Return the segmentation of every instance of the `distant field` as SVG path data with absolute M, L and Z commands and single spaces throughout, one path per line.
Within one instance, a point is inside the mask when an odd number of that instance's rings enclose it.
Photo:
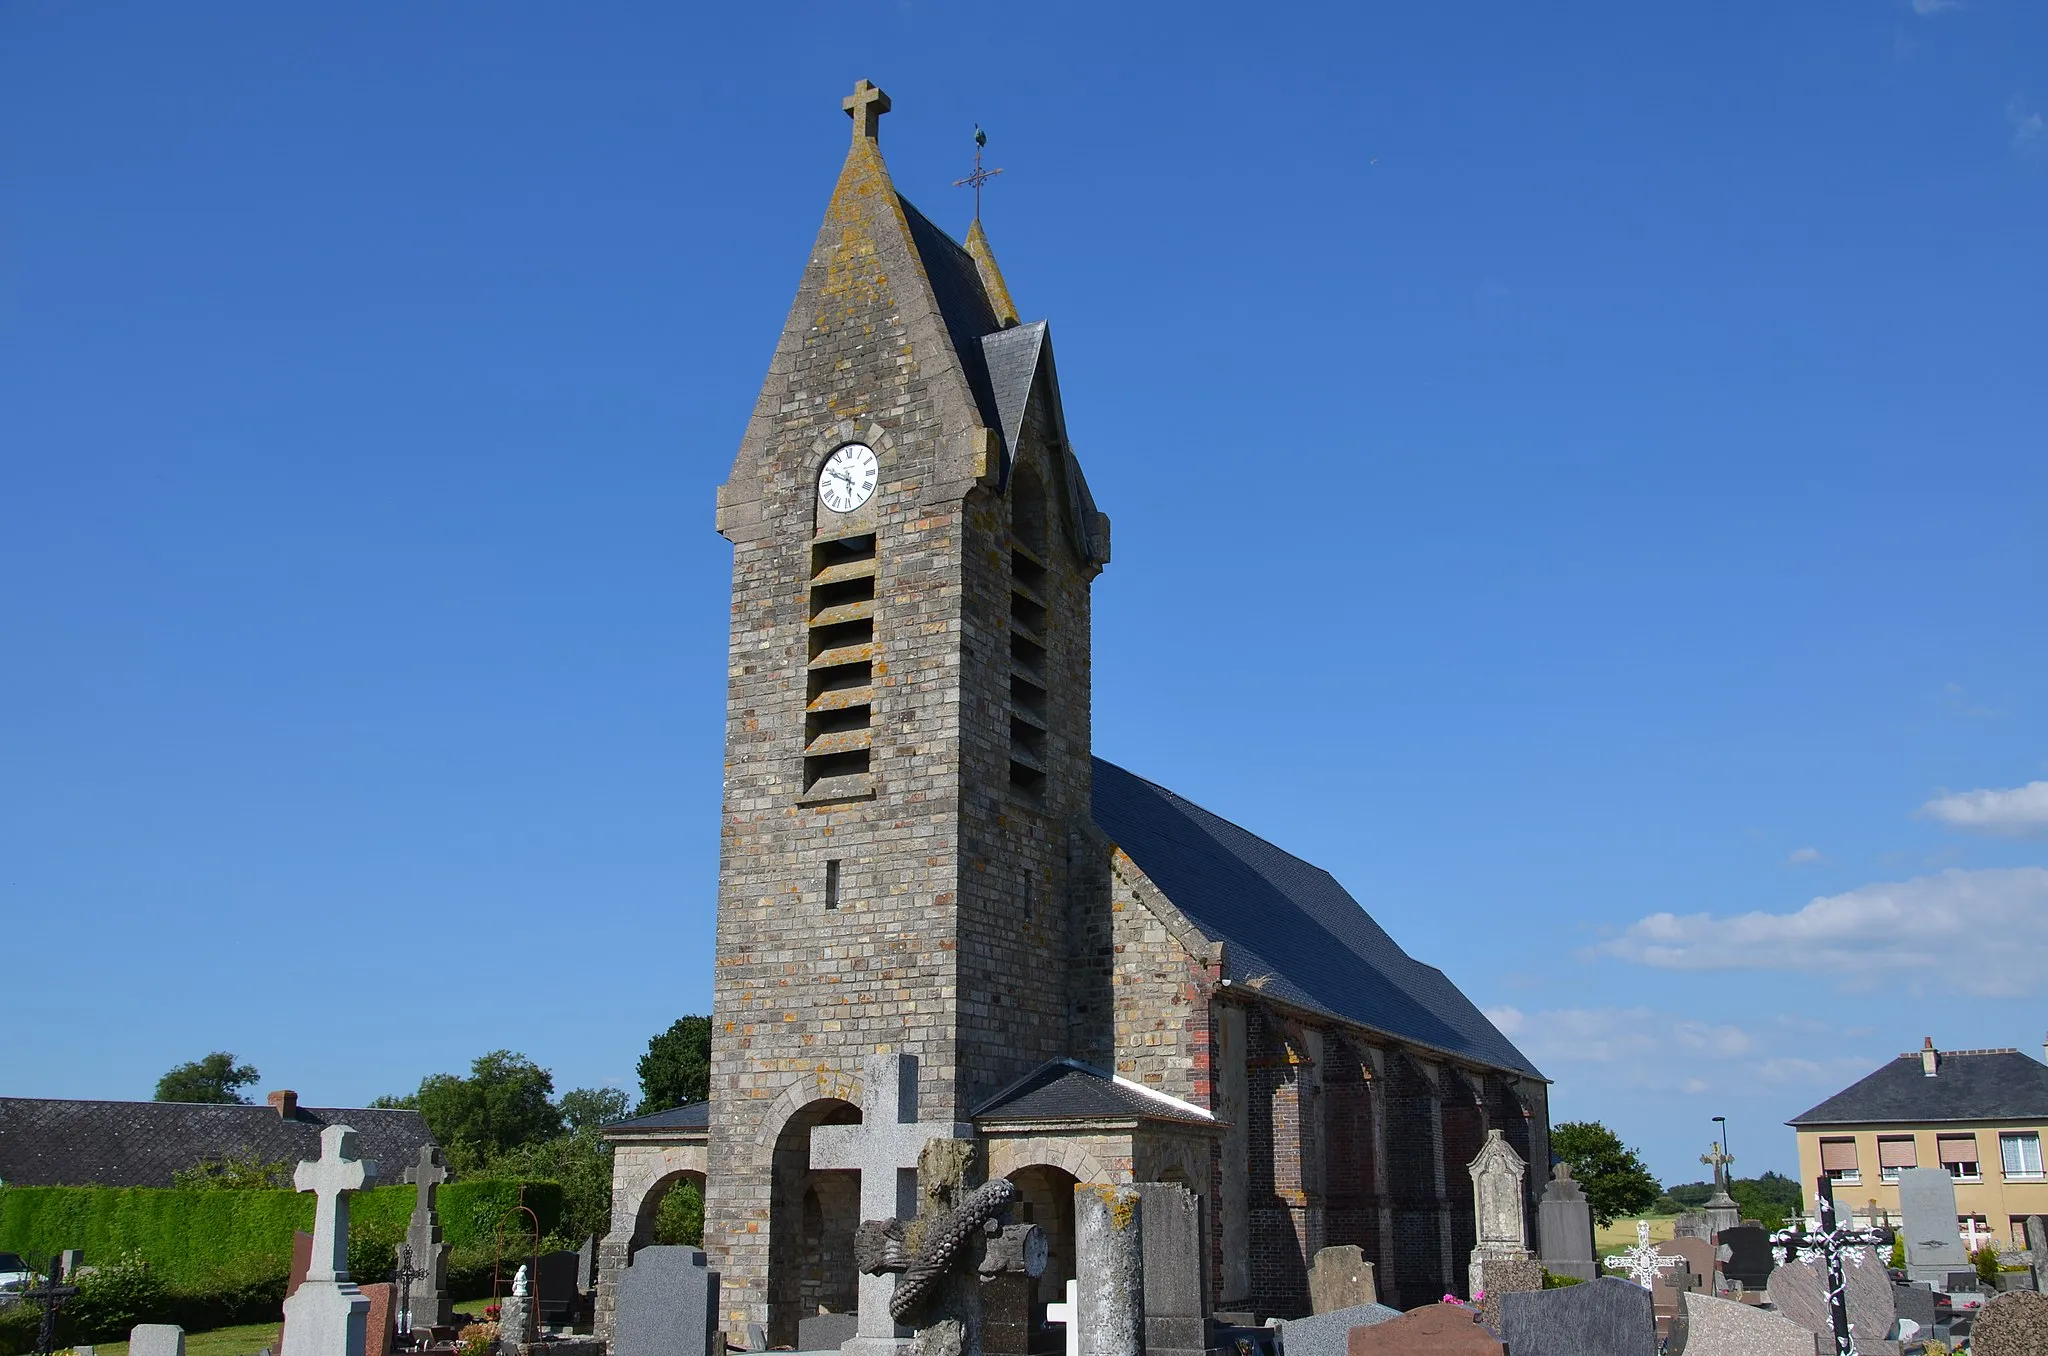
M 1637 1243 L 1637 1224 L 1638 1218 L 1650 1224 L 1652 1242 L 1669 1240 L 1674 1236 L 1676 1215 L 1643 1215 L 1618 1219 L 1603 1229 L 1596 1227 L 1595 1242 L 1595 1256 L 1601 1259 Z
M 185 1356 L 251 1356 L 276 1342 L 280 1325 L 277 1321 L 224 1328 L 202 1333 L 188 1333 L 185 1338 Z M 127 1342 L 95 1344 L 96 1356 L 128 1356 L 129 1346 Z

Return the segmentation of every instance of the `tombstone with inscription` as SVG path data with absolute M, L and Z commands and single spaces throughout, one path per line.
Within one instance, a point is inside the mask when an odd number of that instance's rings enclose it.
M 1684 1238 L 1710 1239 L 1714 1232 L 1705 1213 L 1700 1211 L 1687 1211 L 1676 1217 L 1673 1227 L 1675 1238 Z
M 1959 1236 L 1954 1182 L 1946 1168 L 1915 1168 L 1899 1169 L 1898 1179 L 1908 1279 L 1928 1282 L 1937 1288 L 1946 1288 L 1952 1273 L 1971 1271 L 1972 1264 Z
M 1142 1230 L 1144 1346 L 1147 1356 L 1201 1356 L 1207 1350 L 1209 1251 L 1201 1198 L 1177 1183 L 1153 1182 L 1134 1185 L 1141 1201 Z
M 330 1124 L 320 1133 L 321 1158 L 299 1163 L 293 1178 L 298 1191 L 316 1194 L 315 1226 L 307 1275 L 284 1305 L 285 1319 L 282 1356 L 365 1356 L 369 1302 L 348 1278 L 349 1196 L 376 1181 L 377 1164 L 355 1158 L 356 1131 L 346 1125 Z
M 1488 1282 L 1488 1265 L 1492 1262 L 1525 1262 L 1529 1260 L 1522 1188 L 1527 1164 L 1506 1141 L 1501 1130 L 1491 1129 L 1475 1158 L 1467 1166 L 1472 1181 L 1476 1244 L 1468 1259 L 1468 1297 L 1499 1288 Z
M 1588 1283 L 1558 1289 L 1506 1295 L 1502 1303 L 1501 1336 L 1512 1356 L 1657 1356 L 1658 1341 L 1650 1291 L 1641 1285 L 1615 1277 L 1602 1277 Z
M 1692 1288 L 1707 1294 L 1715 1293 L 1714 1279 L 1717 1263 L 1715 1245 L 1701 1238 L 1687 1237 L 1658 1242 L 1655 1246 L 1660 1255 L 1680 1258 L 1695 1282 Z M 1673 1312 L 1677 1311 L 1677 1287 L 1672 1284 L 1674 1272 L 1662 1272 L 1652 1282 L 1653 1302 Z
M 1537 1207 L 1542 1267 L 1557 1275 L 1589 1281 L 1598 1276 L 1591 1209 L 1581 1186 L 1573 1179 L 1569 1165 L 1561 1160 L 1553 1166 L 1551 1178 Z
M 612 1356 L 713 1356 L 718 1313 L 719 1273 L 708 1268 L 704 1252 L 679 1246 L 642 1246 L 619 1276 L 611 1348 Z
M 1356 1245 L 1332 1245 L 1318 1250 L 1309 1269 L 1308 1280 L 1312 1314 L 1325 1314 L 1360 1306 L 1376 1304 L 1378 1300 L 1373 1263 L 1365 1260 L 1362 1250 Z
M 1872 1249 L 1860 1249 L 1861 1265 L 1854 1254 L 1844 1258 L 1841 1268 L 1846 1314 L 1851 1333 L 1862 1356 L 1874 1356 L 1888 1337 L 1897 1316 L 1893 1295 L 1893 1286 L 1883 1264 Z M 1823 1339 L 1831 1350 L 1835 1339 L 1824 1263 L 1794 1259 L 1773 1271 L 1768 1287 L 1769 1300 L 1783 1318 Z
M 575 1326 L 589 1320 L 585 1295 L 577 1286 L 580 1257 L 575 1251 L 559 1250 L 541 1254 L 537 1259 L 533 1290 L 539 1321 L 542 1328 Z

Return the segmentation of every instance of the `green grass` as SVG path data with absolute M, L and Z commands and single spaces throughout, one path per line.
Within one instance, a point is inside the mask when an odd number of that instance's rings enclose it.
M 1650 1224 L 1652 1242 L 1667 1241 L 1674 1237 L 1676 1216 L 1644 1214 L 1619 1218 L 1604 1228 L 1595 1228 L 1595 1258 L 1603 1258 L 1637 1244 L 1637 1223 L 1639 1219 Z
M 275 1347 L 281 1325 L 278 1321 L 229 1327 L 202 1333 L 187 1333 L 185 1340 L 185 1356 L 251 1356 L 265 1347 Z M 95 1345 L 96 1356 L 128 1356 L 129 1344 L 125 1342 Z

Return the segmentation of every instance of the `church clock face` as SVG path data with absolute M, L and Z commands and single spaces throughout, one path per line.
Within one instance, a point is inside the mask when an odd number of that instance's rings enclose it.
M 840 513 L 851 512 L 866 503 L 873 493 L 877 481 L 878 465 L 876 453 L 864 443 L 849 443 L 838 448 L 827 458 L 819 479 L 819 499 L 828 509 Z

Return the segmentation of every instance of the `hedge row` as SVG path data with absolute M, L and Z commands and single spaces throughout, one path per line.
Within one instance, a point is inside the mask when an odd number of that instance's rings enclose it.
M 315 1197 L 287 1190 L 252 1190 L 77 1187 L 0 1187 L 0 1251 L 16 1252 L 38 1265 L 63 1248 L 82 1248 L 87 1263 L 104 1263 L 131 1252 L 142 1255 L 164 1288 L 190 1295 L 266 1289 L 274 1278 L 280 1290 L 290 1265 L 293 1232 L 312 1229 Z M 482 1179 L 446 1184 L 438 1192 L 439 1214 L 451 1252 L 468 1260 L 493 1254 L 496 1229 L 521 1200 L 536 1213 L 544 1236 L 560 1221 L 563 1189 L 555 1183 Z M 389 1186 L 355 1194 L 351 1199 L 351 1270 L 366 1280 L 389 1274 L 394 1247 L 404 1236 L 417 1193 L 411 1186 Z M 507 1222 L 508 1251 L 517 1252 L 516 1225 Z

